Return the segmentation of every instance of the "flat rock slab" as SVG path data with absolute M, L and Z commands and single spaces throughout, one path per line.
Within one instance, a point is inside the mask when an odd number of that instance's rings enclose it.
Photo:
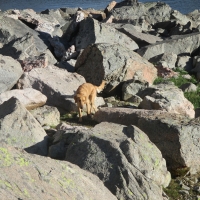
M 90 199 L 101 200 L 118 200 L 103 184 L 97 177 L 86 171 L 81 169 L 75 165 L 68 163 L 70 162 L 54 160 L 49 158 L 36 155 L 31 155 L 20 149 L 14 148 L 10 146 L 6 145 L 2 146 L 1 144 L 0 151 L 0 189 L 1 199 L 8 199 L 12 200 L 25 199 L 46 199 L 53 200 L 57 199 L 62 200 L 70 200 L 77 199 L 86 200 Z
M 159 148 L 162 153 L 163 157 L 166 159 L 168 168 L 170 171 L 186 167 L 190 168 L 191 173 L 195 173 L 200 171 L 200 144 L 199 140 L 200 136 L 200 127 L 198 119 L 190 119 L 184 116 L 163 111 L 157 110 L 144 110 L 140 109 L 118 108 L 102 108 L 94 115 L 94 119 L 98 122 L 110 122 L 128 125 L 132 124 L 138 127 L 147 134 L 152 142 Z
M 138 50 L 137 53 L 141 55 L 142 57 L 147 59 L 148 60 L 156 56 L 160 55 L 164 53 L 173 53 L 177 55 L 186 54 L 190 55 L 199 48 L 200 44 L 200 33 L 198 32 L 199 33 L 195 33 L 179 36 L 174 39 L 170 39 L 151 45 L 149 45 Z
M 46 103 L 47 99 L 48 98 L 39 91 L 32 88 L 26 88 L 21 90 L 19 89 L 15 89 L 1 93 L 0 96 L 0 104 L 1 104 L 5 101 L 6 101 L 12 97 L 14 97 L 18 99 L 21 103 L 22 104 L 29 110 L 42 106 Z

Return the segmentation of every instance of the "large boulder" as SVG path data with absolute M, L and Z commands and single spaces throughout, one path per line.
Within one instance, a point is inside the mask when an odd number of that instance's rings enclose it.
M 39 107 L 45 104 L 48 98 L 39 91 L 31 88 L 26 88 L 22 90 L 18 89 L 15 89 L 1 93 L 0 96 L 0 104 L 1 104 L 5 101 L 6 101 L 12 97 L 13 97 L 17 98 L 20 102 L 22 104 L 29 110 L 32 109 Z
M 166 160 L 168 169 L 172 171 L 182 168 L 189 168 L 191 173 L 195 173 L 200 171 L 200 153 L 199 155 L 200 147 L 199 139 L 200 135 L 200 128 L 198 118 L 192 120 L 186 117 L 181 115 L 158 110 L 144 110 L 140 109 L 118 108 L 102 108 L 94 115 L 94 119 L 98 122 L 110 122 L 122 124 L 127 125 L 131 124 L 136 126 L 146 133 L 149 137 L 152 142 L 157 146 Z
M 10 57 L 6 56 L 4 56 L 0 54 L 0 89 L 0 95 L 3 92 L 10 90 L 17 82 L 19 78 L 20 78 L 23 73 L 22 67 L 21 66 L 19 62 Z
M 71 73 L 66 70 L 53 66 L 49 66 L 45 68 L 35 68 L 29 72 L 25 72 L 18 82 L 16 86 L 20 89 L 31 88 L 38 90 L 42 93 L 47 97 L 47 104 L 51 106 L 53 106 L 69 111 L 75 111 L 76 107 L 73 96 L 77 89 L 79 85 L 80 85 L 85 82 L 85 79 L 81 76 L 75 73 Z
M 119 199 L 127 199 L 131 200 L 135 199 L 163 199 L 161 186 L 166 187 L 170 181 L 170 175 L 166 168 L 165 161 L 157 148 L 141 130 L 134 126 L 126 126 L 110 123 L 102 123 L 97 125 L 92 129 L 80 129 L 76 131 L 69 129 L 62 132 L 58 130 L 60 137 L 57 136 L 57 142 L 61 142 L 68 148 L 65 148 L 66 154 L 65 160 L 75 164 L 82 168 L 91 172 L 99 177 L 103 181 L 105 186 Z
M 75 71 L 85 77 L 86 81 L 91 83 L 95 85 L 99 85 L 104 78 L 109 84 L 107 86 L 107 91 L 108 93 L 118 86 L 121 82 L 129 80 L 135 78 L 142 81 L 144 80 L 152 84 L 157 76 L 157 71 L 155 67 L 145 59 L 141 57 L 136 53 L 118 44 L 102 44 L 94 44 L 87 47 L 78 58 L 75 67 Z
M 154 2 L 140 3 L 132 5 L 128 5 L 124 4 L 125 1 L 118 3 L 111 12 L 111 15 L 113 15 L 113 22 L 120 23 L 118 22 L 129 23 L 136 25 L 139 25 L 141 22 L 143 20 L 153 25 L 159 22 L 167 21 L 170 20 L 170 16 L 172 11 L 171 7 L 165 3 L 161 2 Z
M 2 35 L 0 40 L 3 45 L 6 44 L 11 43 L 8 45 L 12 46 L 12 45 L 11 41 L 15 42 L 17 40 L 23 37 L 27 34 L 32 35 L 34 39 L 34 43 L 28 48 L 36 47 L 37 51 L 41 53 L 45 51 L 47 48 L 46 44 L 39 38 L 39 33 L 32 29 L 27 26 L 19 20 L 14 19 L 9 17 L 3 16 L 0 21 L 0 31 L 1 35 Z M 1 50 L 0 48 L 0 53 L 2 52 L 6 53 L 4 54 L 6 55 L 10 53 L 3 50 L 5 49 L 3 47 Z
M 105 23 L 101 23 L 96 20 L 92 18 L 89 17 L 81 21 L 79 25 L 79 31 L 75 41 L 76 45 L 76 50 L 80 50 L 85 48 L 89 45 L 95 43 L 105 43 L 114 44 L 116 43 L 125 46 L 130 50 L 135 50 L 139 48 L 137 44 L 129 37 L 106 24 Z
M 147 47 L 143 47 L 136 52 L 142 56 L 142 57 L 147 59 L 148 60 L 156 56 L 160 55 L 164 53 L 173 53 L 177 55 L 186 54 L 190 55 L 196 51 L 197 50 L 198 50 L 200 43 L 200 35 L 199 31 L 198 33 L 193 33 L 175 37 L 177 38 L 165 40 L 161 42 L 157 42 L 156 44 L 145 46 Z
M 176 86 L 175 85 L 167 84 L 159 84 L 151 88 L 147 88 L 146 91 L 150 90 L 151 92 L 149 95 L 145 96 L 139 106 L 140 108 L 149 110 L 153 109 L 158 110 L 164 110 L 171 113 L 175 113 L 187 116 L 194 119 L 195 113 L 193 104 L 184 97 L 184 95 L 183 91 Z
M 10 146 L 6 145 L 2 146 L 1 144 L 0 151 L 0 189 L 1 199 L 11 199 L 15 200 L 20 199 L 44 199 L 55 200 L 53 199 L 66 200 L 79 199 L 86 200 L 90 199 L 101 200 L 118 200 L 103 184 L 96 176 L 81 169 L 77 166 L 65 161 L 59 161 L 36 155 L 31 155 L 20 149 L 14 148 Z
M 28 33 L 22 37 L 12 41 L 4 45 L 2 49 L 0 49 L 0 52 L 1 54 L 9 56 L 15 59 L 22 60 L 29 57 L 30 56 L 39 56 L 41 52 L 39 51 L 38 50 L 36 45 L 35 44 L 35 39 L 32 34 Z
M 39 123 L 36 120 L 16 98 L 12 97 L 12 98 L 0 105 L 0 139 L 1 143 L 5 143 L 13 146 L 21 148 L 26 149 L 27 152 L 42 155 L 47 155 L 47 140 L 46 133 Z

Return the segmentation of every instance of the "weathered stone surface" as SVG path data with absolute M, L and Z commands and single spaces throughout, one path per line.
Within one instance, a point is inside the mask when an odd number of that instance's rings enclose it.
M 158 110 L 164 110 L 168 112 L 173 113 L 181 114 L 187 116 L 191 118 L 194 118 L 195 114 L 194 107 L 192 103 L 185 98 L 182 90 L 181 90 L 176 86 L 168 84 L 160 84 L 153 87 L 155 90 L 151 95 L 147 96 L 145 96 L 143 100 L 140 104 L 139 107 L 143 109 L 147 109 L 149 110 L 153 109 Z
M 33 88 L 40 91 L 41 92 L 46 96 L 47 96 L 47 105 L 53 106 L 69 111 L 73 111 L 77 109 L 73 97 L 79 85 L 80 85 L 85 82 L 84 78 L 81 76 L 75 73 L 71 73 L 66 70 L 53 66 L 49 66 L 45 68 L 35 68 L 29 72 L 25 72 L 22 77 L 18 80 L 17 87 L 20 89 L 29 88 Z
M 0 178 L 0 191 L 2 200 L 7 199 L 11 199 L 15 200 L 20 199 L 44 199 L 55 200 L 53 199 L 66 200 L 79 199 L 86 200 L 90 199 L 101 200 L 117 200 L 117 198 L 113 195 L 111 193 L 96 176 L 93 175 L 68 162 L 55 160 L 46 157 L 42 157 L 37 155 L 31 155 L 19 149 L 8 146 L 0 146 L 0 171 L 1 169 Z
M 3 92 L 10 90 L 17 82 L 19 78 L 20 78 L 23 73 L 20 63 L 13 59 L 13 58 L 6 56 L 4 56 L 0 54 L 0 89 L 0 95 Z
M 0 137 L 1 143 L 5 143 L 11 145 L 15 147 L 24 148 L 27 152 L 41 155 L 46 156 L 47 154 L 47 141 L 46 134 L 44 130 L 36 120 L 26 109 L 16 98 L 12 97 L 12 98 L 0 105 Z
M 182 84 L 179 88 L 184 92 L 196 92 L 197 90 L 197 86 L 195 84 L 191 83 L 184 83 L 186 84 Z
M 151 62 L 158 66 L 161 66 L 167 68 L 174 69 L 176 68 L 177 56 L 176 54 L 172 53 L 163 53 L 165 54 L 156 56 L 149 60 Z
M 116 6 L 117 2 L 115 1 L 113 1 L 109 3 L 105 9 L 104 12 L 106 15 L 107 17 L 108 15 L 112 9 Z
M 103 181 L 105 186 L 114 194 L 116 195 L 118 199 L 165 199 L 162 195 L 161 185 L 165 187 L 169 184 L 170 179 L 170 175 L 166 168 L 164 160 L 160 152 L 155 146 L 141 130 L 134 126 L 126 126 L 110 123 L 101 123 L 92 129 L 75 131 L 70 129 L 60 132 L 60 139 L 57 140 L 67 145 L 65 160 L 69 161 L 79 166 L 83 169 L 87 170 L 98 176 Z
M 139 32 L 133 27 L 136 27 L 130 24 L 126 24 L 116 29 L 125 34 L 133 40 L 138 44 L 140 48 L 149 44 L 153 44 L 159 41 L 161 41 L 163 40 L 159 37 L 153 35 L 147 34 L 140 32 Z
M 167 164 L 169 170 L 175 170 L 179 168 L 189 167 L 191 173 L 195 173 L 200 170 L 200 145 L 199 141 L 200 133 L 200 129 L 199 122 L 194 119 L 192 121 L 184 116 L 163 111 L 157 110 L 146 110 L 123 108 L 102 108 L 94 115 L 94 119 L 99 122 L 110 122 L 122 124 L 127 125 L 131 124 L 136 126 L 146 133 L 149 137 L 152 142 L 159 148 L 163 156 L 166 160 Z
M 179 68 L 189 72 L 191 72 L 191 71 L 193 68 L 193 59 L 189 56 L 178 56 L 177 62 L 176 66 L 177 64 L 177 68 L 178 66 Z
M 44 55 L 46 54 L 41 54 L 43 55 L 30 57 L 23 59 L 25 60 L 19 60 L 20 63 L 22 67 L 23 71 L 28 72 L 32 70 L 34 68 L 45 68 L 48 64 L 48 60 L 47 56 Z
M 35 109 L 30 111 L 31 113 L 34 117 L 41 125 L 42 126 L 46 125 L 47 126 L 57 126 L 60 122 L 60 114 L 57 108 L 55 107 L 44 105 L 46 106 L 39 107 Z
M 139 80 L 149 82 L 151 85 L 157 76 L 157 71 L 155 67 L 150 63 L 146 60 L 142 58 L 136 53 L 118 44 L 93 44 L 95 45 L 88 46 L 82 53 L 78 58 L 75 67 L 75 71 L 85 77 L 86 81 L 94 84 L 95 85 L 100 85 L 102 80 L 104 79 L 108 82 L 107 89 L 108 93 L 113 91 L 120 83 L 120 82 L 129 80 L 135 78 Z
M 130 101 L 134 96 L 135 94 L 136 96 L 138 92 L 146 88 L 148 86 L 144 85 L 146 84 L 138 81 L 131 80 L 133 81 L 128 81 L 123 84 L 122 89 L 122 99 L 126 101 Z
M 66 21 L 61 14 L 60 9 L 47 9 L 43 11 L 39 14 L 42 19 L 44 20 L 44 19 L 55 24 L 55 26 L 58 25 L 61 27 L 64 25 L 65 25 Z
M 33 44 L 35 44 L 35 40 L 33 36 L 29 33 L 28 33 L 22 37 L 14 41 L 14 42 L 12 41 L 4 46 L 0 51 L 1 54 L 5 55 L 10 56 L 15 59 L 23 60 L 29 57 L 30 56 L 38 56 L 40 53 L 37 49 L 36 45 Z
M 31 109 L 38 108 L 36 107 L 42 106 L 46 103 L 47 99 L 48 98 L 39 91 L 31 88 L 26 88 L 22 90 L 18 89 L 15 89 L 1 93 L 0 96 L 0 104 L 1 104 L 5 101 L 6 101 L 12 97 L 14 97 L 18 99 L 22 105 L 26 107 L 26 109 L 30 110 Z
M 138 49 L 138 46 L 134 41 L 124 34 L 104 23 L 101 23 L 89 17 L 84 20 L 81 21 L 79 25 L 79 31 L 77 36 L 76 37 L 76 50 L 78 51 L 82 49 L 85 49 L 88 45 L 96 43 L 105 43 L 114 44 L 116 43 L 126 47 L 131 50 L 135 50 Z
M 18 39 L 23 37 L 28 33 L 33 36 L 34 40 L 34 44 L 35 45 L 31 44 L 36 47 L 38 52 L 43 53 L 47 48 L 47 47 L 43 41 L 39 38 L 39 33 L 38 33 L 27 26 L 19 20 L 11 19 L 13 18 L 2 16 L 0 22 L 0 32 L 2 36 L 1 35 L 0 43 L 4 44 L 3 45 L 8 43 L 9 42 L 14 41 L 14 42 Z M 11 42 L 10 45 L 11 47 Z M 0 52 L 1 54 L 1 49 Z M 7 53 L 9 53 L 8 51 Z
M 60 10 L 46 10 L 42 12 L 39 14 L 34 11 L 35 10 L 29 9 L 25 9 L 21 10 L 13 10 L 13 13 L 17 15 L 17 18 L 33 27 L 33 29 L 39 32 L 44 33 L 50 36 L 53 36 L 55 31 L 59 26 L 63 26 L 65 24 L 65 20 L 62 17 L 59 11 Z
M 157 43 L 153 45 L 149 45 L 145 47 L 143 47 L 137 51 L 140 55 L 148 60 L 156 56 L 160 55 L 164 53 L 173 53 L 179 55 L 183 54 L 187 54 L 189 55 L 191 54 L 199 48 L 200 44 L 200 33 L 193 33 L 191 34 L 190 34 L 179 36 L 178 37 L 174 39 L 170 39 L 160 42 Z
M 172 10 L 169 5 L 166 4 L 162 2 L 156 2 L 140 3 L 136 5 L 132 6 L 128 6 L 123 3 L 125 2 L 119 2 L 112 11 L 111 13 L 114 17 L 113 22 L 117 22 L 117 23 L 121 22 L 126 23 L 130 23 L 135 25 L 139 25 L 140 24 L 142 20 L 144 20 L 150 24 L 155 24 L 159 22 L 170 20 L 170 15 L 172 11 Z

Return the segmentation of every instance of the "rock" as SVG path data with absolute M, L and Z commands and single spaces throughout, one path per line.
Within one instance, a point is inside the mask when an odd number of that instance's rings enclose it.
M 38 33 L 27 26 L 19 20 L 11 19 L 13 18 L 3 16 L 0 21 L 0 31 L 3 35 L 2 36 L 1 42 L 3 45 L 6 44 L 10 43 L 9 46 L 12 46 L 12 44 L 21 38 L 22 38 L 27 34 L 32 35 L 34 39 L 34 43 L 31 45 L 36 47 L 38 52 L 43 53 L 47 48 L 46 44 L 39 38 L 39 33 Z M 7 55 L 9 54 L 9 50 L 8 52 L 4 51 L 5 55 Z M 0 51 L 1 55 L 4 48 L 3 47 Z
M 75 59 L 71 59 L 69 60 L 63 60 L 58 63 L 57 66 L 60 68 L 66 69 L 68 72 L 75 72 L 75 68 L 76 60 Z
M 166 4 L 162 2 L 156 2 L 138 3 L 137 5 L 131 6 L 126 6 L 128 5 L 123 3 L 125 2 L 119 2 L 111 12 L 111 14 L 114 17 L 113 22 L 118 23 L 122 22 L 125 23 L 130 23 L 134 25 L 140 25 L 144 31 L 152 29 L 151 28 L 151 24 L 154 25 L 159 22 L 167 21 L 170 20 L 170 15 L 172 11 L 172 10 L 169 5 Z M 143 27 L 141 26 L 144 22 L 148 23 L 150 27 Z
M 126 82 L 125 82 L 122 87 L 122 99 L 125 101 L 131 101 L 129 100 L 134 98 L 134 95 L 138 95 L 136 94 L 141 90 L 142 90 L 147 87 L 146 84 L 141 82 L 132 80 L 131 82 L 131 80 Z
M 81 49 L 85 49 L 88 45 L 96 43 L 106 43 L 113 44 L 117 43 L 126 47 L 131 50 L 135 50 L 138 49 L 138 46 L 134 41 L 124 34 L 123 34 L 115 29 L 104 23 L 101 23 L 89 17 L 81 21 L 79 25 L 79 31 L 76 37 L 75 45 L 77 51 L 80 51 Z
M 197 90 L 197 86 L 195 84 L 191 83 L 184 83 L 186 84 L 182 84 L 179 88 L 184 92 L 196 92 Z
M 6 101 L 12 97 L 13 97 L 17 98 L 24 107 L 29 110 L 32 109 L 36 108 L 40 106 L 42 106 L 46 103 L 47 99 L 48 98 L 39 91 L 31 88 L 26 88 L 22 90 L 18 89 L 15 89 L 1 93 L 0 96 L 0 104 L 1 104 Z
M 38 90 L 44 94 L 47 98 L 47 105 L 54 106 L 60 109 L 70 111 L 74 111 L 77 109 L 73 97 L 79 85 L 80 85 L 85 82 L 84 78 L 81 76 L 75 73 L 71 73 L 63 69 L 53 66 L 49 66 L 45 68 L 35 68 L 29 72 L 25 72 L 22 77 L 18 80 L 17 87 L 18 89 L 31 88 Z
M 101 21 L 105 19 L 106 17 L 106 13 L 102 11 L 97 10 L 89 8 L 84 11 L 88 12 L 89 16 L 90 16 L 95 19 L 99 21 Z
M 144 59 L 140 57 L 137 53 L 133 52 L 126 48 L 117 44 L 95 44 L 87 47 L 78 58 L 75 67 L 75 71 L 85 77 L 86 81 L 91 83 L 95 85 L 99 85 L 103 79 L 107 81 L 108 84 L 105 91 L 110 94 L 121 82 L 129 80 L 134 78 L 141 81 L 145 81 L 152 84 L 157 76 L 157 71 L 151 63 Z
M 200 133 L 200 128 L 198 118 L 192 120 L 187 118 L 184 116 L 176 114 L 158 110 L 144 110 L 140 109 L 118 108 L 102 108 L 94 115 L 94 119 L 98 122 L 110 122 L 122 124 L 127 125 L 131 124 L 136 126 L 146 133 L 150 139 L 158 148 L 162 153 L 163 157 L 166 159 L 168 170 L 172 171 L 176 171 L 178 169 L 187 167 L 190 171 L 190 173 L 194 174 L 200 171 L 200 157 L 199 153 L 200 147 L 199 141 Z
M 156 56 L 149 60 L 152 63 L 154 63 L 154 65 L 159 66 L 161 66 L 165 68 L 175 69 L 176 68 L 177 56 L 176 54 L 172 53 L 166 53 Z
M 111 10 L 116 6 L 117 2 L 115 1 L 113 1 L 109 3 L 105 9 L 104 12 L 106 15 L 107 16 L 108 16 Z
M 154 57 L 164 53 L 173 53 L 177 55 L 185 54 L 190 55 L 198 49 L 200 41 L 200 33 L 193 33 L 191 34 L 184 35 L 182 36 L 178 36 L 178 37 L 174 39 L 170 39 L 159 42 L 153 45 L 149 45 L 145 47 L 143 47 L 137 51 L 142 57 L 147 59 L 148 60 Z
M 34 68 L 43 68 L 47 67 L 48 63 L 48 59 L 46 55 L 45 57 L 45 54 L 43 54 L 39 56 L 30 57 L 26 58 L 23 60 L 19 60 L 20 63 L 22 67 L 23 71 L 28 72 L 32 70 Z
M 12 97 L 7 101 L 0 105 L 0 137 L 1 143 L 6 143 L 6 144 L 25 149 L 28 153 L 32 153 L 41 155 L 46 156 L 47 154 L 47 140 L 45 131 L 43 129 L 37 121 L 16 98 Z
M 55 65 L 57 62 L 56 58 L 54 56 L 48 48 L 42 55 L 44 55 L 45 59 L 46 59 L 48 60 L 48 64 L 51 65 Z
M 61 26 L 65 24 L 65 20 L 62 17 L 59 11 L 51 11 L 47 10 L 40 13 L 42 14 L 37 14 L 34 10 L 30 9 L 22 9 L 24 10 L 16 11 L 18 12 L 14 11 L 17 15 L 20 20 L 25 22 L 27 24 L 31 24 L 34 29 L 35 30 L 41 33 L 44 33 L 49 36 L 54 36 L 53 32 L 55 32 L 56 27 Z M 44 37 L 44 34 L 43 35 Z
M 170 78 L 175 77 L 179 74 L 178 73 L 167 67 L 162 66 L 162 64 L 160 65 L 155 65 L 156 69 L 157 69 L 157 73 L 158 77 L 166 78 Z
M 61 14 L 60 9 L 47 9 L 45 10 L 40 12 L 39 16 L 43 19 L 45 19 L 50 22 L 52 22 L 52 24 L 54 23 L 55 25 L 59 25 L 61 27 L 65 25 L 66 21 Z
M 195 118 L 200 117 L 200 108 L 196 108 L 195 111 Z
M 1 76 L 0 83 L 0 95 L 3 92 L 10 90 L 17 82 L 19 78 L 20 78 L 23 73 L 20 63 L 13 59 L 13 58 L 6 56 L 4 56 L 0 54 L 0 78 Z
M 22 150 L 8 146 L 1 146 L 0 151 L 0 168 L 1 172 L 0 177 L 1 183 L 0 181 L 1 188 L 0 186 L 1 199 L 58 199 L 63 200 L 70 199 L 79 199 L 86 200 L 90 199 L 101 200 L 117 200 L 117 198 L 113 195 L 111 193 L 96 176 L 93 175 L 68 162 L 55 160 L 40 156 L 36 155 L 32 155 L 28 154 Z
M 89 130 L 80 130 L 76 132 L 68 130 L 63 133 L 60 140 L 67 146 L 65 160 L 73 163 L 79 166 L 83 169 L 87 170 L 98 176 L 103 181 L 105 186 L 119 199 L 121 198 L 126 199 L 152 199 L 154 198 L 163 200 L 161 186 L 166 187 L 169 183 L 170 179 L 170 175 L 166 168 L 164 160 L 160 152 L 144 133 L 135 126 L 126 126 L 110 123 L 102 123 Z
M 193 59 L 189 56 L 178 56 L 177 63 L 178 64 L 176 64 L 178 68 L 182 69 L 188 72 L 192 72 L 191 71 L 193 68 Z
M 34 117 L 40 124 L 42 126 L 57 126 L 60 122 L 60 114 L 57 108 L 55 107 L 53 107 L 45 105 L 46 106 L 40 107 L 39 107 L 30 111 L 31 113 Z
M 62 58 L 65 54 L 66 51 L 65 48 L 64 44 L 60 42 L 59 37 L 56 36 L 52 38 L 49 38 L 50 43 L 54 49 L 54 53 L 57 58 Z
M 197 73 L 200 72 L 200 56 L 195 56 L 193 59 L 193 64 L 194 68 L 190 71 L 195 72 Z
M 171 85 L 163 84 L 159 84 L 154 87 L 156 89 L 155 90 L 151 95 L 147 96 L 145 96 L 143 100 L 140 104 L 139 107 L 143 109 L 149 109 L 147 110 L 153 109 L 160 110 L 164 110 L 168 112 L 173 113 L 181 114 L 187 116 L 191 118 L 194 118 L 195 115 L 194 108 L 193 104 L 185 98 L 183 93 L 178 87 Z
M 130 24 L 125 24 L 124 26 L 124 24 L 120 27 L 116 29 L 125 34 L 133 40 L 138 44 L 140 48 L 147 45 L 156 43 L 157 42 L 161 41 L 163 40 L 159 37 L 148 34 L 147 34 L 140 32 L 139 32 L 133 27 L 136 27 Z
M 28 33 L 27 34 L 22 37 L 23 38 L 18 38 L 17 40 L 9 42 L 8 44 L 4 45 L 2 49 L 0 51 L 1 54 L 9 56 L 15 59 L 21 60 L 25 60 L 27 58 L 31 56 L 31 57 L 38 56 L 42 53 L 40 52 L 39 52 L 35 44 L 35 40 L 32 34 Z

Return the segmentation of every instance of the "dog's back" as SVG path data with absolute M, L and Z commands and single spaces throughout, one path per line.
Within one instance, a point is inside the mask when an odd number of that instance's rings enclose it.
M 79 87 L 76 92 L 76 94 L 83 94 L 87 96 L 89 96 L 93 90 L 96 90 L 97 93 L 99 93 L 104 89 L 105 85 L 106 82 L 104 81 L 103 80 L 100 86 L 96 86 L 90 83 L 84 83 L 81 85 Z

